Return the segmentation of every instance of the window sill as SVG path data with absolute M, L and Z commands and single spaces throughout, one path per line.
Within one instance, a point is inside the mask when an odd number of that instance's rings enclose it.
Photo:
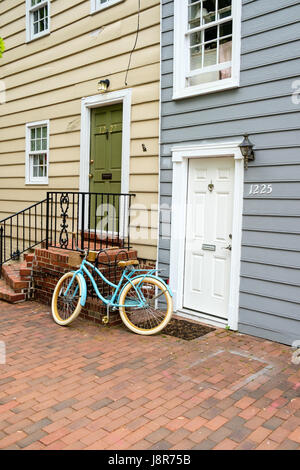
M 93 15 L 99 12 L 114 6 L 119 3 L 124 2 L 124 0 L 112 0 L 109 4 L 105 4 L 96 8 L 95 8 L 92 6 L 90 14 Z
M 30 43 L 37 40 L 42 38 L 46 36 L 48 36 L 52 33 L 49 31 L 46 32 L 42 34 L 37 35 L 29 39 L 26 39 L 26 43 Z
M 238 88 L 239 86 L 239 81 L 229 79 L 225 84 L 225 80 L 221 83 L 208 84 L 201 87 L 197 86 L 186 88 L 176 89 L 176 87 L 173 88 L 173 94 L 172 99 L 175 100 L 185 99 L 186 98 L 219 92 L 231 89 Z
M 48 186 L 49 184 L 48 180 L 47 182 L 34 182 L 28 181 L 25 184 L 27 187 L 28 185 L 33 186 L 31 185 L 39 186 Z

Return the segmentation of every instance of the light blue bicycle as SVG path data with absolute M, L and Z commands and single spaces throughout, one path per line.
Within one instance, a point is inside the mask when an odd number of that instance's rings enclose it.
M 88 293 L 86 277 L 90 280 L 93 289 L 97 296 L 107 308 L 107 314 L 104 320 L 106 324 L 109 320 L 109 310 L 119 310 L 122 321 L 131 331 L 143 335 L 151 335 L 159 332 L 167 325 L 171 318 L 173 310 L 172 293 L 168 285 L 156 274 L 158 270 L 154 269 L 147 270 L 134 268 L 140 263 L 136 260 L 118 261 L 115 265 L 123 269 L 119 281 L 114 283 L 107 279 L 97 266 L 98 253 L 84 251 L 81 266 L 77 271 L 66 273 L 58 282 L 55 288 L 52 299 L 52 315 L 55 322 L 60 325 L 65 326 L 74 321 L 86 303 Z M 109 286 L 112 293 L 108 297 L 101 293 L 95 280 L 98 275 L 105 285 Z

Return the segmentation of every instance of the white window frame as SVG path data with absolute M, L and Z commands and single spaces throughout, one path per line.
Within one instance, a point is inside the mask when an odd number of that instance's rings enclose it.
M 186 86 L 186 77 L 188 72 L 188 39 L 186 34 L 188 25 L 188 0 L 174 0 L 174 54 L 173 87 L 173 100 L 180 99 L 192 96 L 200 95 L 228 89 L 238 87 L 240 82 L 240 65 L 241 43 L 241 15 L 242 5 L 241 0 L 232 0 L 233 31 L 232 32 L 233 37 L 232 52 L 232 74 L 231 78 L 220 80 L 213 82 L 205 83 L 193 86 Z
M 49 158 L 50 154 L 49 147 L 49 142 L 50 122 L 48 119 L 43 121 L 32 122 L 26 124 L 26 148 L 25 171 L 25 185 L 48 185 L 49 179 Z M 37 151 L 35 153 L 43 153 L 47 154 L 47 177 L 32 177 L 32 171 L 31 167 L 32 167 L 30 155 L 32 155 L 34 152 L 31 151 L 31 129 L 37 127 L 43 127 L 47 126 L 47 150 Z
M 29 42 L 47 35 L 50 34 L 50 30 L 51 12 L 50 10 L 51 6 L 51 1 L 49 0 L 44 0 L 40 3 L 32 7 L 31 4 L 31 0 L 26 0 L 26 42 Z M 48 26 L 47 30 L 45 30 L 37 34 L 34 34 L 33 29 L 32 16 L 34 12 L 44 6 L 48 6 Z
M 100 0 L 91 0 L 91 14 L 93 14 L 103 10 L 119 3 L 123 2 L 125 0 L 109 0 L 105 3 L 102 6 L 99 1 Z

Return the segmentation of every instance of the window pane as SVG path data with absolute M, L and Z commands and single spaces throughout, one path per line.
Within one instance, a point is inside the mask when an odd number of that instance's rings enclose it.
M 203 10 L 202 17 L 203 15 L 202 24 L 206 24 L 216 20 L 216 0 L 204 0 L 203 3 Z
M 222 37 L 230 35 L 231 37 L 232 33 L 232 21 L 231 21 L 224 23 L 219 26 L 220 29 L 219 36 Z
M 47 127 L 43 127 L 42 130 L 42 137 L 45 138 L 47 137 Z
M 227 39 L 220 40 L 219 51 L 219 63 L 228 62 L 230 62 L 232 59 L 232 42 L 231 38 L 227 38 Z
M 208 72 L 210 73 L 205 73 L 200 75 L 189 78 L 188 82 L 189 86 L 195 86 L 201 84 L 203 84 L 216 81 L 219 80 L 219 73 L 217 72 Z
M 47 139 L 43 139 L 42 142 L 42 150 L 47 150 Z
M 205 42 L 211 41 L 217 39 L 218 33 L 218 28 L 216 25 L 215 27 L 209 28 L 204 31 L 204 34 Z
M 197 33 L 192 33 L 190 36 L 190 45 L 192 46 L 200 44 L 202 42 L 202 38 L 203 32 L 195 32 Z
M 36 129 L 36 136 L 37 138 L 41 138 L 41 128 L 39 127 L 37 128 Z
M 41 140 L 39 139 L 37 140 L 36 141 L 36 150 L 41 150 Z
M 216 42 L 212 42 L 214 43 L 205 44 L 204 49 L 204 67 L 214 65 L 218 64 L 217 63 L 217 44 Z
M 219 0 L 218 5 L 218 19 L 221 19 L 231 15 L 231 9 L 232 1 L 230 0 Z
M 190 54 L 190 69 L 192 70 L 196 70 L 200 68 L 202 68 L 202 46 L 197 46 L 193 48 L 192 47 Z
M 196 0 L 192 0 L 190 1 L 189 10 L 189 27 L 190 29 L 198 27 L 201 25 L 201 2 Z
M 218 71 L 200 74 L 196 76 L 192 77 L 187 80 L 188 84 L 188 86 L 194 86 L 198 85 L 217 81 L 229 78 L 231 78 L 231 67 L 218 72 Z
M 31 151 L 35 151 L 36 150 L 35 147 L 35 141 L 31 141 L 31 146 L 30 144 Z

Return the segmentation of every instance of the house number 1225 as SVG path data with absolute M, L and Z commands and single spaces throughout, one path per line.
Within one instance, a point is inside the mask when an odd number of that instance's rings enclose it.
M 273 188 L 271 184 L 255 184 L 250 186 L 249 195 L 264 194 L 271 194 L 273 190 Z

